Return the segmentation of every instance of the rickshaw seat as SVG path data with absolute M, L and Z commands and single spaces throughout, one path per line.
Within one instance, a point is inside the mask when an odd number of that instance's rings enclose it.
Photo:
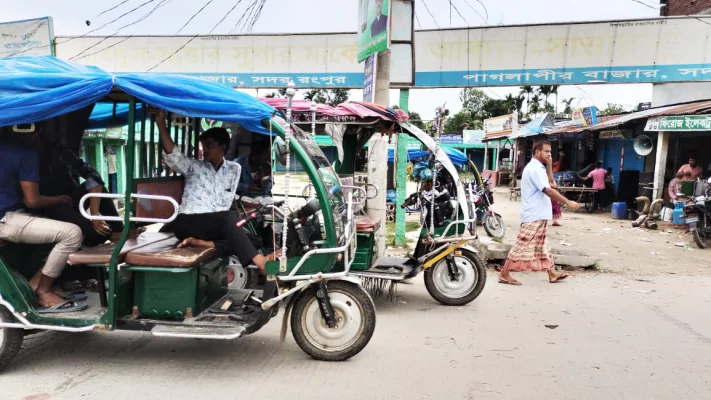
M 356 227 L 356 231 L 362 233 L 371 233 L 376 231 L 379 227 L 379 223 L 377 223 L 370 217 L 366 215 L 357 215 L 355 217 Z
M 68 264 L 73 265 L 109 264 L 113 252 L 116 244 L 115 242 L 110 242 L 95 247 L 84 249 L 69 256 Z M 121 250 L 118 262 L 124 262 L 128 254 L 132 251 L 164 240 L 174 238 L 173 233 L 149 232 L 145 232 L 133 239 L 128 239 Z
M 216 249 L 212 248 L 195 247 L 179 248 L 175 247 L 179 244 L 178 238 L 169 238 L 131 251 L 126 258 L 126 263 L 138 266 L 177 268 L 188 268 L 201 263 L 208 261 L 216 256 Z

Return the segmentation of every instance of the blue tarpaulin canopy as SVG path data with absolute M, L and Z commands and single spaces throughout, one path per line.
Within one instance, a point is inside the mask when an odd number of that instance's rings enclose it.
M 0 59 L 0 126 L 6 126 L 36 122 L 56 117 L 85 107 L 101 100 L 115 87 L 152 106 L 183 115 L 237 123 L 251 131 L 266 134 L 268 130 L 260 122 L 271 117 L 273 108 L 255 98 L 224 85 L 187 76 L 168 74 L 110 74 L 96 67 L 80 65 L 47 56 L 43 57 L 21 57 Z
M 128 119 L 129 105 L 124 103 L 114 104 L 115 103 L 98 102 L 95 106 L 90 116 L 89 121 L 88 129 L 100 129 L 110 127 L 124 126 L 128 124 Z M 142 104 L 137 104 L 136 107 L 138 113 L 142 108 Z M 136 119 L 137 121 L 142 114 L 137 114 Z
M 467 163 L 467 156 L 462 152 L 458 150 L 450 148 L 442 148 L 449 157 L 453 164 L 458 165 L 463 165 Z M 424 151 L 409 149 L 408 152 L 408 162 L 425 158 L 429 157 L 432 154 L 428 151 Z M 388 149 L 388 163 L 394 163 L 394 149 Z

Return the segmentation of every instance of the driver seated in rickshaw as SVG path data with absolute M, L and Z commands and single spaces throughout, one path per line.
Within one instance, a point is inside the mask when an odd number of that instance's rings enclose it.
M 173 232 L 180 241 L 179 247 L 200 247 L 215 248 L 219 256 L 235 255 L 242 265 L 255 264 L 263 273 L 267 261 L 275 260 L 279 255 L 273 253 L 265 256 L 260 253 L 245 229 L 237 226 L 238 218 L 236 211 L 230 211 L 239 182 L 241 170 L 240 164 L 225 159 L 225 154 L 230 142 L 229 134 L 225 128 L 210 128 L 199 137 L 203 148 L 203 160 L 192 159 L 180 152 L 171 138 L 166 126 L 165 111 L 159 110 L 156 117 L 166 164 L 185 177 L 185 186 L 177 219 L 161 228 L 165 232 Z
M 271 156 L 271 148 L 266 140 L 262 140 L 253 142 L 252 151 L 248 154 L 233 160 L 241 166 L 241 172 L 237 190 L 237 194 L 252 193 L 263 193 L 267 195 L 271 194 L 272 184 L 271 176 L 272 168 L 270 160 Z

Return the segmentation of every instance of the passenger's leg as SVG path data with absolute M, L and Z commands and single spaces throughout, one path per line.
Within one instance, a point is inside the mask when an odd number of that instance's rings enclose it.
M 38 298 L 38 303 L 44 307 L 51 307 L 64 301 L 53 292 L 54 281 L 59 277 L 67 262 L 69 255 L 78 250 L 82 241 L 82 232 L 78 226 L 68 223 L 55 221 L 20 213 L 11 213 L 6 214 L 6 222 L 0 225 L 0 237 L 11 242 L 34 244 L 56 243 L 49 255 L 44 267 L 33 277 L 30 283 Z

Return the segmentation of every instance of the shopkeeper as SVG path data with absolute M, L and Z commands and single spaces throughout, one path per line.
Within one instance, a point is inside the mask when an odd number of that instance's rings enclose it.
M 690 156 L 687 164 L 683 165 L 679 170 L 676 175 L 677 178 L 682 177 L 684 178 L 681 180 L 695 181 L 703 175 L 703 171 L 702 167 L 698 165 L 697 161 L 695 156 Z

